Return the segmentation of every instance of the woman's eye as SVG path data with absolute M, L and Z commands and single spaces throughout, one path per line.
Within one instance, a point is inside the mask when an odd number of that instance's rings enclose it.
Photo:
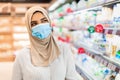
M 32 27 L 38 24 L 36 23 L 32 23 L 31 25 Z
M 42 20 L 42 23 L 47 22 L 49 21 L 47 20 Z

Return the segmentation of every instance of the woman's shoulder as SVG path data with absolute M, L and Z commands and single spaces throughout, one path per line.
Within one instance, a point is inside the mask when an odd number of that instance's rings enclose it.
M 16 58 L 19 59 L 25 58 L 25 57 L 29 55 L 29 48 L 25 47 L 21 49 L 16 51 L 15 54 Z
M 58 46 L 60 50 L 60 52 L 64 55 L 62 56 L 66 57 L 71 53 L 71 49 L 70 44 L 58 41 L 60 42 L 58 42 Z
M 57 41 L 58 47 L 61 48 L 65 48 L 65 49 L 71 46 L 67 43 L 59 41 Z

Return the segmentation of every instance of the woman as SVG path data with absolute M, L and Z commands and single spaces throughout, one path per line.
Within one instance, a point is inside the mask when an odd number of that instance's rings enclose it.
M 75 69 L 75 65 L 73 60 L 71 51 L 68 46 L 62 43 L 56 42 L 53 37 L 52 33 L 52 29 L 50 20 L 48 16 L 48 14 L 45 9 L 44 9 L 40 7 L 36 6 L 29 9 L 26 13 L 26 17 L 25 17 L 27 29 L 29 34 L 30 43 L 30 47 L 24 48 L 21 50 L 20 51 L 18 56 L 17 54 L 15 61 L 13 69 L 13 73 L 12 80 L 81 80 L 77 73 Z

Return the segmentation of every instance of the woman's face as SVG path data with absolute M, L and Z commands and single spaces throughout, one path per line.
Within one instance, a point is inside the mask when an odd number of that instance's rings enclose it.
M 31 27 L 33 27 L 39 24 L 46 23 L 48 23 L 48 19 L 40 12 L 35 12 L 32 17 L 31 20 Z

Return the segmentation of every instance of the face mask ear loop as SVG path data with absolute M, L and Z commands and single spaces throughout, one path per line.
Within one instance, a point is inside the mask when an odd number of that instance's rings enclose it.
M 51 28 L 52 32 L 54 31 L 52 26 L 52 30 Z

